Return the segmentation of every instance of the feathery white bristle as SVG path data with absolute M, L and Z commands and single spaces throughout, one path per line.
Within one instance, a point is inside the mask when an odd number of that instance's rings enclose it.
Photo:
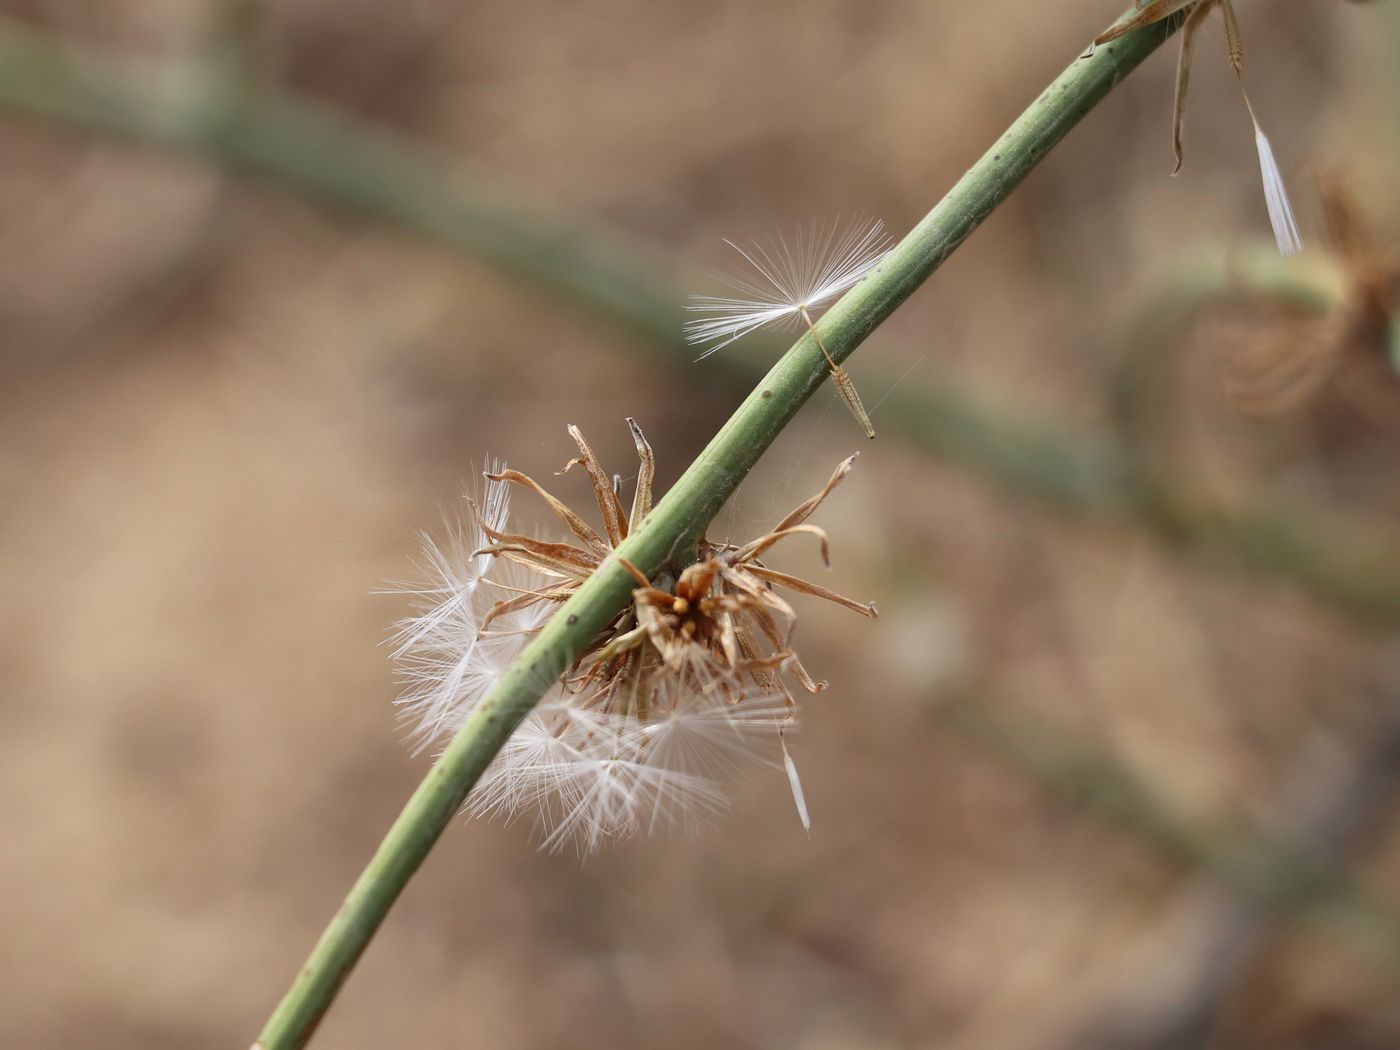
M 672 764 L 652 743 L 651 724 L 632 716 L 582 708 L 578 697 L 557 689 L 531 712 L 509 740 L 467 802 L 475 814 L 514 816 L 527 809 L 537 810 L 544 835 L 542 846 L 557 851 L 571 843 L 582 853 L 594 853 L 605 840 L 691 829 L 725 808 L 727 799 L 719 784 L 706 775 Z
M 649 718 L 588 707 L 592 697 L 556 688 L 529 713 L 470 796 L 467 804 L 475 815 L 513 817 L 529 809 L 538 813 L 545 848 L 558 851 L 571 844 L 581 853 L 595 852 L 605 840 L 695 830 L 726 808 L 728 800 L 719 780 L 747 766 L 770 762 L 774 739 L 793 724 L 786 698 L 777 692 L 739 696 L 706 686 L 703 674 L 688 672 L 675 679 L 663 679 L 649 699 L 653 709 Z
M 711 316 L 684 323 L 685 340 L 694 345 L 712 344 L 701 354 L 702 359 L 759 328 L 792 320 L 848 290 L 866 276 L 888 252 L 891 242 L 880 221 L 875 220 L 842 230 L 838 221 L 828 226 L 815 225 L 799 230 L 792 245 L 782 237 L 746 246 L 726 240 L 757 273 L 727 274 L 721 278 L 736 292 L 736 296 L 692 296 L 687 309 Z
M 1269 141 L 1256 121 L 1255 126 L 1256 147 L 1258 151 L 1266 203 L 1271 224 L 1280 253 L 1286 256 L 1302 251 L 1303 243 L 1288 197 L 1286 188 Z
M 410 595 L 416 607 L 414 613 L 398 622 L 390 639 L 404 689 L 396 703 L 415 753 L 456 731 L 526 642 L 524 631 L 539 624 L 549 608 L 527 609 L 500 619 L 488 637 L 480 637 L 480 624 L 494 603 L 513 587 L 539 586 L 527 570 L 517 565 L 475 553 L 489 541 L 476 522 L 448 521 L 443 540 L 422 535 L 417 580 L 392 583 L 386 590 Z M 483 519 L 491 529 L 504 530 L 508 515 L 508 488 L 505 482 L 486 482 L 478 505 Z M 493 473 L 502 469 L 502 464 L 491 464 Z
M 810 834 L 811 822 L 802 787 L 796 766 L 787 749 L 785 739 L 781 745 L 784 766 L 788 776 L 793 797 L 804 831 Z

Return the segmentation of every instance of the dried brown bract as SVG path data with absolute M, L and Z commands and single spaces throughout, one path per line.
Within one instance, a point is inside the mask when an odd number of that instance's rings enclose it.
M 821 598 L 873 618 L 876 608 L 763 564 L 763 555 L 788 536 L 811 535 L 817 539 L 824 563 L 829 564 L 829 538 L 807 520 L 850 471 L 854 455 L 841 463 L 823 488 L 792 511 L 765 534 L 744 545 L 699 541 L 698 560 L 679 571 L 667 566 L 652 580 L 624 558 L 620 562 L 637 579 L 632 602 L 594 645 L 578 655 L 563 681 L 564 699 L 535 721 L 553 719 L 559 733 L 577 733 L 579 724 L 606 724 L 614 742 L 626 739 L 636 762 L 655 763 L 653 739 L 702 739 L 710 766 L 735 746 L 775 736 L 804 826 L 809 823 L 799 781 L 782 735 L 795 723 L 796 703 L 782 680 L 789 673 L 809 693 L 825 688 L 806 671 L 791 644 L 798 615 L 779 590 Z M 487 474 L 489 481 L 525 487 L 541 496 L 578 542 L 556 543 L 494 528 L 478 513 L 477 525 L 491 541 L 475 553 L 518 563 L 551 582 L 503 597 L 483 619 L 483 637 L 494 620 L 547 603 L 562 602 L 609 557 L 652 508 L 653 452 L 635 421 L 629 420 L 641 463 L 631 515 L 623 515 L 618 480 L 611 480 L 576 427 L 568 428 L 581 454 L 564 467 L 582 466 L 589 474 L 605 527 L 601 534 L 527 475 L 509 469 Z M 590 728 L 587 746 L 591 756 L 598 741 Z
M 625 563 L 640 585 L 633 593 L 637 627 L 616 637 L 596 655 L 598 664 L 621 658 L 645 648 L 656 654 L 662 673 L 678 673 L 689 667 L 703 667 L 706 674 L 724 679 L 750 677 L 765 687 L 781 685 L 781 672 L 791 672 L 806 691 L 815 693 L 825 687 L 810 676 L 790 644 L 798 615 L 775 588 L 822 598 L 874 619 L 879 614 L 872 604 L 858 602 L 814 583 L 766 566 L 759 557 L 786 537 L 809 533 L 818 539 L 824 564 L 829 565 L 829 540 L 826 532 L 806 520 L 850 471 L 854 455 L 840 464 L 823 489 L 797 507 L 770 531 L 745 545 L 699 543 L 700 560 L 684 569 L 672 585 L 649 581 L 635 566 Z
M 550 542 L 523 534 L 497 531 L 485 520 L 475 502 L 471 503 L 478 527 L 493 542 L 477 551 L 520 564 L 555 583 L 535 589 L 525 590 L 495 604 L 482 623 L 483 632 L 499 617 L 543 602 L 562 603 L 590 576 L 651 510 L 655 455 L 635 419 L 626 420 L 636 444 L 640 465 L 631 514 L 624 513 L 619 495 L 620 478 L 610 478 L 576 425 L 566 428 L 579 449 L 579 456 L 566 463 L 560 475 L 579 465 L 588 473 L 605 529 L 601 536 L 583 518 L 525 474 L 509 469 L 484 475 L 490 482 L 503 482 L 527 488 L 541 497 L 581 544 Z

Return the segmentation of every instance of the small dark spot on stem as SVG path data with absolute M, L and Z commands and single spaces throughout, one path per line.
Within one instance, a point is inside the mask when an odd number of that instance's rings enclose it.
M 578 620 L 578 616 L 575 614 L 570 614 L 567 618 L 566 623 L 570 626 L 577 624 Z
M 771 398 L 772 395 L 770 390 L 764 390 L 761 395 L 761 398 L 766 399 Z

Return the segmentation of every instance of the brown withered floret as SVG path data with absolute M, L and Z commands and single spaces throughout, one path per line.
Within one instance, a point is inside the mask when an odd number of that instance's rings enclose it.
M 548 542 L 523 534 L 499 532 L 491 528 L 473 502 L 472 510 L 480 529 L 493 542 L 477 551 L 519 563 L 558 583 L 522 593 L 496 603 L 482 622 L 483 632 L 500 616 L 542 602 L 562 603 L 588 578 L 651 510 L 654 455 L 635 419 L 627 418 L 637 448 L 640 466 L 631 514 L 625 514 L 618 493 L 621 477 L 610 479 L 576 425 L 566 428 L 579 449 L 579 456 L 566 463 L 559 475 L 581 465 L 589 475 L 604 525 L 605 536 L 598 533 L 584 519 L 525 474 L 510 469 L 484 475 L 491 481 L 502 481 L 528 488 L 540 496 L 582 544 Z
M 589 692 L 597 704 L 647 717 L 657 680 L 682 678 L 741 695 L 747 681 L 765 691 L 777 690 L 792 701 L 780 678 L 790 672 L 809 693 L 825 688 L 811 677 L 790 645 L 797 613 L 776 588 L 825 599 L 872 618 L 878 615 L 874 607 L 765 565 L 760 557 L 787 537 L 808 534 L 818 539 L 823 562 L 829 566 L 828 534 L 806 521 L 849 472 L 854 455 L 841 463 L 823 488 L 788 514 L 769 532 L 744 545 L 699 541 L 699 559 L 675 575 L 664 572 L 652 581 L 626 559 L 620 561 L 638 582 L 631 606 L 620 614 L 599 642 L 578 657 L 566 681 L 575 692 Z M 575 426 L 568 428 L 581 453 L 564 468 L 582 465 L 591 477 L 607 536 L 601 535 L 528 476 L 509 470 L 487 476 L 526 487 L 539 494 L 582 544 L 550 543 L 517 534 L 497 533 L 480 523 L 493 542 L 481 551 L 515 561 L 559 582 L 501 600 L 486 619 L 487 624 L 503 614 L 541 602 L 562 602 L 608 557 L 651 509 L 655 458 L 636 421 L 628 419 L 641 462 L 631 516 L 623 516 L 618 491 Z

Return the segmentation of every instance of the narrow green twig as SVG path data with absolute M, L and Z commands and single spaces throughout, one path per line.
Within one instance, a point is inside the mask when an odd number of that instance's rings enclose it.
M 677 296 L 624 254 L 497 204 L 460 174 L 444 177 L 442 163 L 425 156 L 421 148 L 289 93 L 254 86 L 227 60 L 173 67 L 72 56 L 51 38 L 0 19 L 0 106 L 124 138 L 186 151 L 419 233 L 542 287 L 690 360 L 694 353 L 681 336 L 682 311 Z M 1295 508 L 1220 509 L 1199 505 L 1124 451 L 1070 440 L 1041 426 L 1016 425 L 978 409 L 953 390 L 894 390 L 879 406 L 880 423 L 936 454 L 952 458 L 1020 494 L 1081 515 L 1123 515 L 1149 525 L 1159 539 L 1210 549 L 1267 577 L 1282 579 L 1332 604 L 1387 622 L 1400 622 L 1400 579 L 1391 552 L 1338 535 L 1338 523 L 1312 510 L 1302 519 Z M 760 355 L 728 352 L 713 360 L 745 384 L 761 376 Z M 1216 295 L 1229 284 L 1214 264 L 1204 270 Z
M 548 622 L 532 644 L 494 686 L 443 753 L 393 826 L 265 1027 L 258 1045 L 265 1050 L 303 1046 L 390 906 L 504 742 L 547 687 L 627 602 L 634 583 L 615 560 L 606 562 Z M 1154 27 L 1070 65 L 870 276 L 831 309 L 819 324 L 821 338 L 833 358 L 843 360 L 957 248 L 1054 146 L 1117 83 L 1170 35 L 1168 27 Z M 785 354 L 617 553 L 652 575 L 667 561 L 684 561 L 707 525 L 771 442 L 831 372 L 811 332 Z

